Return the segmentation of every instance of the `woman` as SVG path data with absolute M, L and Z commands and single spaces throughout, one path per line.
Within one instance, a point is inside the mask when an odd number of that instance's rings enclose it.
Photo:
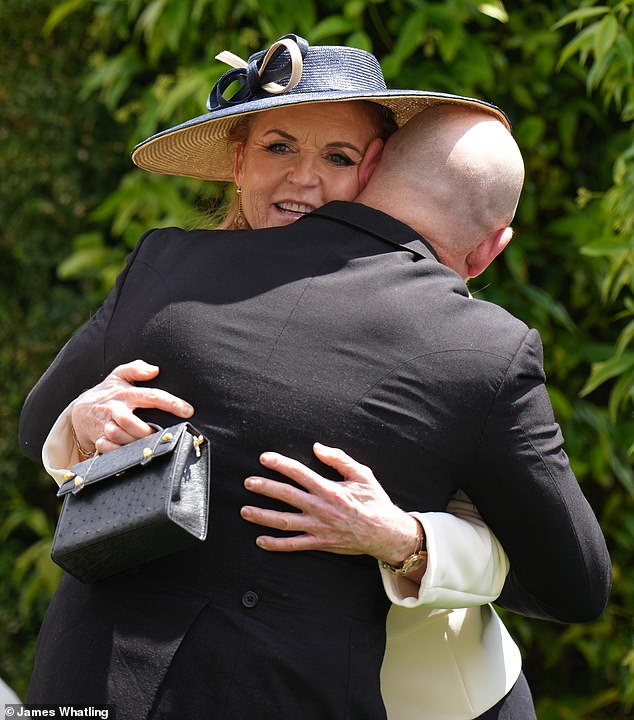
M 235 227 L 260 227 L 285 224 L 331 199 L 355 198 L 377 158 L 381 143 L 380 136 L 389 131 L 389 115 L 353 98 L 369 98 L 399 113 L 401 121 L 433 102 L 476 102 L 447 96 L 363 89 L 339 91 L 301 90 L 301 80 L 294 95 L 292 86 L 284 95 L 235 101 L 200 120 L 186 123 L 145 142 L 134 151 L 135 162 L 150 169 L 221 179 L 233 165 L 240 192 L 241 206 L 231 222 Z M 132 637 L 157 638 L 157 627 L 150 622 L 144 629 L 138 612 L 131 612 L 130 628 L 124 628 L 116 609 L 122 591 L 132 598 L 131 607 L 137 607 L 144 594 L 132 578 L 120 578 L 83 592 L 67 580 L 57 600 L 56 610 L 51 614 L 45 639 L 56 640 L 51 625 L 62 617 L 67 603 L 79 600 L 87 609 L 99 604 L 103 627 L 115 626 L 119 632 L 113 653 L 96 652 L 94 672 L 111 686 L 98 696 L 118 701 L 123 713 L 138 699 L 132 699 L 130 680 L 122 671 L 123 664 L 128 669 L 138 654 L 126 654 Z M 210 633 L 221 631 L 215 623 L 219 608 L 199 622 L 198 614 L 205 615 L 206 604 L 201 600 L 201 585 L 192 591 L 189 609 L 171 629 L 171 644 L 159 634 L 164 649 L 156 674 L 166 679 L 159 689 L 150 682 L 146 673 L 135 671 L 145 699 L 144 712 L 152 717 L 153 707 L 159 717 L 172 706 L 170 696 L 183 681 L 184 661 L 176 672 L 170 667 L 176 651 L 173 644 L 190 643 L 191 658 L 201 656 L 189 629 L 193 622 Z M 147 425 L 123 412 L 107 431 L 108 439 L 97 440 L 101 452 L 147 431 Z M 91 450 L 98 435 L 91 436 L 89 423 L 79 421 L 83 404 L 75 403 L 72 410 L 78 448 Z M 381 558 L 396 565 L 405 557 L 404 548 L 418 544 L 404 520 L 405 534 L 396 540 L 392 557 Z M 258 72 L 261 81 L 278 79 L 280 60 L 273 50 L 263 61 Z M 220 133 L 239 141 L 234 163 L 228 154 L 226 141 L 211 145 L 203 130 Z M 354 79 L 368 77 L 368 69 L 359 70 L 359 56 L 367 63 L 369 59 L 355 51 L 341 68 L 354 70 Z M 373 694 L 366 703 L 353 691 L 354 712 L 380 712 Z M 174 572 L 174 564 L 167 560 L 144 575 L 145 583 L 155 584 L 167 567 Z M 74 387 L 80 388 L 100 375 L 85 365 L 82 378 L 75 378 Z M 157 602 L 154 591 L 147 594 L 148 602 L 172 608 L 172 589 Z M 291 65 L 297 65 L 297 52 L 302 52 L 302 42 L 291 51 L 293 40 L 281 41 L 291 56 Z M 91 636 L 97 647 L 108 643 L 107 638 L 94 637 L 95 618 L 88 622 L 83 618 L 85 632 L 92 625 Z M 67 386 L 53 404 L 59 410 L 74 396 Z M 226 81 L 221 81 L 210 98 L 222 107 L 222 84 L 236 75 L 230 72 Z M 311 52 L 305 47 L 304 82 L 310 83 Z M 52 691 L 45 666 L 40 665 L 36 680 Z M 200 709 L 210 707 L 218 698 L 200 698 Z M 45 431 L 53 412 L 51 407 L 39 424 Z M 76 634 L 70 645 L 86 647 Z M 511 687 L 507 678 L 496 699 Z M 324 65 L 317 53 L 314 67 Z M 100 690 L 92 683 L 92 698 Z M 183 591 L 180 581 L 175 587 L 178 594 Z M 303 708 L 304 717 L 310 717 L 310 710 Z M 32 427 L 22 437 L 32 436 Z M 77 693 L 67 685 L 66 693 Z M 42 688 L 38 698 L 46 699 Z M 130 379 L 149 379 L 147 375 Z M 25 422 L 30 410 L 27 402 Z M 185 656 L 182 647 L 177 656 Z M 322 104 L 337 99 L 339 103 Z

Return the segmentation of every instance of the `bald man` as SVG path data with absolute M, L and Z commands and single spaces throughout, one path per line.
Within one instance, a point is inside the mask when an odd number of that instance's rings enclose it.
M 433 108 L 419 114 L 390 138 L 373 175 L 356 201 L 383 211 L 416 229 L 433 247 L 440 260 L 466 280 L 480 274 L 512 238 L 509 228 L 518 204 L 524 177 L 524 166 L 520 151 L 508 130 L 499 121 L 472 110 L 448 105 Z
M 87 589 L 65 577 L 45 624 L 35 676 L 35 698 L 69 697 L 66 676 L 90 698 L 107 698 L 87 667 L 79 679 L 73 658 L 86 651 L 87 636 L 66 608 L 82 606 L 84 619 L 98 612 L 103 640 L 89 645 L 93 664 L 104 665 L 118 636 L 108 603 L 123 603 L 130 614 L 142 609 L 146 584 L 154 588 L 153 616 L 143 618 L 155 640 L 177 611 L 182 629 L 176 656 L 150 662 L 134 664 L 138 679 L 157 688 L 151 717 L 167 717 L 202 695 L 217 664 L 233 669 L 227 681 L 232 689 L 247 677 L 239 696 L 245 708 L 266 705 L 272 716 L 292 717 L 299 702 L 305 717 L 382 717 L 378 681 L 387 605 L 371 556 L 380 560 L 389 598 L 406 605 L 419 603 L 417 573 L 429 607 L 458 607 L 424 584 L 421 525 L 425 532 L 430 557 L 447 549 L 433 521 L 460 487 L 474 500 L 511 558 L 511 574 L 504 591 L 504 604 L 525 614 L 568 622 L 592 619 L 603 609 L 609 586 L 609 560 L 600 529 L 571 472 L 545 390 L 539 336 L 499 308 L 470 298 L 463 279 L 479 274 L 506 245 L 522 179 L 521 158 L 504 127 L 487 117 L 448 107 L 425 111 L 391 139 L 373 176 L 356 203 L 331 203 L 291 226 L 259 232 L 186 233 L 175 229 L 155 231 L 142 238 L 109 299 L 91 322 L 70 341 L 25 404 L 23 428 L 36 437 L 71 399 L 131 357 L 145 356 L 161 369 L 155 384 L 177 396 L 196 398 L 195 424 L 210 437 L 216 455 L 209 539 L 195 556 L 179 554 L 143 566 L 136 575 L 110 578 L 104 587 Z M 412 701 L 408 712 L 395 708 L 394 717 L 506 718 L 534 717 L 524 686 L 502 698 L 519 674 L 516 652 L 491 608 L 472 611 L 429 611 L 417 647 L 427 658 L 401 657 L 399 697 Z M 457 588 L 479 548 L 467 544 L 447 565 Z M 257 599 L 257 620 L 234 602 L 245 582 Z M 262 465 L 291 477 L 299 486 L 260 477 L 259 457 L 268 448 L 284 453 L 262 455 Z M 292 532 L 292 537 L 262 536 L 244 520 Z M 218 641 L 202 650 L 199 631 L 213 627 Z M 286 514 L 266 498 L 279 499 L 303 511 Z M 245 477 L 247 491 L 260 494 L 261 509 L 235 483 Z M 323 446 L 313 447 L 315 439 L 347 449 L 349 456 Z M 125 687 L 124 675 L 109 676 L 115 687 Z M 53 386 L 57 402 L 46 402 Z
M 451 597 L 446 579 L 436 586 L 434 582 L 451 568 L 459 575 L 466 572 L 479 552 L 466 544 L 462 568 L 458 544 L 472 528 L 460 528 L 445 516 L 432 513 L 412 513 L 422 523 L 428 536 L 429 561 L 425 569 L 397 576 L 381 565 L 386 592 L 395 605 L 388 618 L 388 644 L 382 672 L 383 691 L 389 717 L 401 720 L 431 720 L 436 717 L 527 720 L 535 716 L 530 692 L 522 675 L 514 686 L 519 660 L 516 647 L 491 607 L 476 608 L 472 597 L 468 597 L 466 575 L 462 575 L 462 595 Z M 434 249 L 438 259 L 466 281 L 480 274 L 513 238 L 510 225 L 517 207 L 524 178 L 524 164 L 518 147 L 508 130 L 498 121 L 476 111 L 447 105 L 422 112 L 391 137 L 373 174 L 356 201 L 386 213 L 415 229 Z M 287 502 L 302 511 L 299 523 L 296 516 L 249 507 L 243 509 L 243 516 L 254 522 L 280 529 L 292 528 L 301 535 L 290 538 L 260 537 L 259 546 L 272 551 L 321 550 L 364 551 L 380 557 L 381 529 L 389 513 L 376 511 L 368 502 L 367 491 L 375 481 L 371 471 L 340 451 L 318 449 L 318 456 L 343 476 L 358 496 L 356 505 L 336 491 L 332 483 L 285 456 L 266 454 L 263 465 L 303 485 L 304 495 L 284 484 L 258 478 L 250 482 L 250 490 Z M 546 611 L 549 588 L 545 584 L 533 595 L 520 584 L 525 560 L 534 548 L 528 539 L 538 532 L 539 522 L 528 536 L 519 531 L 503 545 L 511 547 L 513 572 L 507 591 L 506 606 L 530 615 L 552 619 L 590 619 L 596 612 L 576 616 L 573 585 L 560 584 L 569 593 L 557 613 Z M 558 462 L 565 471 L 565 482 L 582 507 L 578 532 L 573 521 L 558 540 L 558 525 L 548 528 L 553 543 L 571 541 L 561 555 L 576 554 L 575 542 L 591 538 L 600 552 L 581 561 L 580 570 L 589 559 L 601 568 L 603 598 L 609 583 L 608 560 L 594 516 L 582 499 L 560 447 Z M 448 508 L 466 518 L 470 509 L 474 525 L 481 519 L 465 498 L 452 501 Z M 526 511 L 520 502 L 508 504 L 507 537 L 512 537 L 511 524 Z M 403 561 L 417 548 L 414 528 Z M 552 498 L 563 515 L 576 504 L 557 503 L 556 490 Z M 481 711 L 504 689 L 505 696 L 480 716 Z M 457 664 L 459 676 L 442 672 L 452 665 L 451 657 Z M 550 438 L 559 435 L 554 424 L 547 430 Z M 504 446 L 500 443 L 500 464 L 504 465 Z M 495 334 L 495 323 L 481 331 Z M 543 380 L 535 367 L 533 383 Z M 535 462 L 542 462 L 540 451 L 535 447 Z M 550 471 L 544 468 L 543 480 L 548 482 Z M 401 519 L 399 528 L 412 527 Z M 470 606 L 459 610 L 456 601 Z M 540 403 L 546 404 L 542 386 Z M 540 352 L 538 340 L 532 352 Z

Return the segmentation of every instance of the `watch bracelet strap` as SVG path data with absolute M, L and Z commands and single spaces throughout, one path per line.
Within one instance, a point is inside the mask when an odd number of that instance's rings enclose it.
M 417 544 L 414 553 L 405 558 L 400 565 L 393 565 L 384 561 L 381 563 L 382 567 L 392 572 L 397 575 L 404 575 L 414 569 L 419 567 L 424 564 L 426 567 L 427 557 L 425 532 L 421 522 L 414 514 L 413 516 L 417 523 Z M 413 565 L 415 567 L 405 567 Z

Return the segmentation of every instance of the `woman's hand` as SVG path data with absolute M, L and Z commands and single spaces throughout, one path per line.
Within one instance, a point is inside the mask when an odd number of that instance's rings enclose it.
M 163 390 L 145 387 L 137 387 L 132 383 L 151 380 L 158 375 L 160 369 L 139 359 L 117 367 L 99 384 L 80 395 L 73 403 L 71 409 L 71 419 L 78 443 L 84 451 L 91 453 L 96 449 L 101 454 L 153 433 L 155 429 L 136 416 L 133 411 L 138 408 L 150 408 L 162 410 L 181 418 L 190 418 L 195 410 L 189 403 Z
M 317 458 L 341 474 L 344 480 L 336 482 L 324 478 L 301 463 L 279 454 L 267 451 L 259 460 L 264 467 L 284 475 L 298 484 L 300 488 L 286 483 L 253 476 L 245 479 L 245 487 L 251 491 L 286 503 L 302 512 L 283 512 L 248 506 L 242 508 L 241 513 L 243 518 L 256 524 L 299 533 L 291 537 L 274 537 L 263 535 L 257 538 L 258 546 L 266 550 L 282 552 L 306 550 L 320 550 L 340 554 L 366 554 L 395 565 L 400 563 L 415 551 L 417 543 L 417 520 L 394 505 L 369 468 L 358 463 L 341 450 L 332 448 L 317 443 L 312 447 Z

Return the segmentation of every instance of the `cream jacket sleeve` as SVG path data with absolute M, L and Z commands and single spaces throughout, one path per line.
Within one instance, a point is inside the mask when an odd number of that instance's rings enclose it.
M 381 568 L 385 590 L 393 603 L 387 618 L 386 650 L 381 672 L 382 692 L 389 720 L 469 720 L 482 714 L 509 692 L 519 675 L 522 663 L 519 649 L 490 603 L 500 594 L 509 568 L 509 561 L 498 540 L 483 522 L 477 510 L 464 493 L 456 493 L 443 513 L 415 513 L 425 529 L 428 552 L 428 565 L 420 587 Z
M 45 470 L 54 478 L 58 485 L 62 485 L 65 480 L 64 476 L 66 469 L 80 460 L 73 442 L 71 416 L 71 405 L 69 405 L 58 418 L 48 435 L 42 449 L 42 460 Z
M 436 513 L 413 513 L 421 522 L 425 531 L 428 555 L 428 565 L 419 587 L 405 577 L 399 577 L 379 565 L 385 590 L 392 603 L 406 607 L 423 607 L 449 609 L 483 605 L 496 599 L 500 594 L 509 570 L 509 561 L 500 543 L 482 520 L 476 508 L 462 491 L 458 491 L 450 501 L 445 512 Z

